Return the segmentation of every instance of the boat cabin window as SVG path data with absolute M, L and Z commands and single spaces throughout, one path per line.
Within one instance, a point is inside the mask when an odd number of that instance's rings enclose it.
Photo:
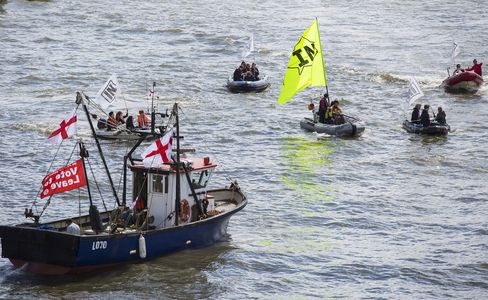
M 155 193 L 168 193 L 168 176 L 152 174 L 152 192 Z
M 197 189 L 206 187 L 207 184 L 212 172 L 212 170 L 202 170 L 204 171 L 194 172 L 192 174 L 192 182 L 193 188 Z
M 147 173 L 140 172 L 136 172 L 134 173 L 133 190 L 133 199 L 140 197 L 143 199 L 145 205 L 147 205 L 147 177 Z

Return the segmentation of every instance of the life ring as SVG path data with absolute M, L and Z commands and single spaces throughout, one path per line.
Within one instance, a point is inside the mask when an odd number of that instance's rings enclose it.
M 184 199 L 180 201 L 180 218 L 182 222 L 187 222 L 190 216 L 190 207 L 188 201 L 185 199 Z

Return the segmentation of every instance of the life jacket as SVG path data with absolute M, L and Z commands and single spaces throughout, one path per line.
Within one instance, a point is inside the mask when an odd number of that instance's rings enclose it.
M 107 121 L 107 124 L 109 129 L 113 129 L 117 127 L 117 122 L 114 117 L 109 117 Z
M 341 107 L 335 106 L 330 107 L 332 108 L 332 113 L 335 114 L 341 114 L 342 112 L 343 111 L 339 108 Z
M 148 116 L 144 114 L 144 120 L 143 120 L 141 115 L 139 113 L 138 118 L 138 126 L 140 127 L 149 126 L 150 124 L 150 122 Z
M 325 117 L 327 118 L 325 119 L 331 119 L 333 114 L 332 111 L 332 107 L 328 107 L 326 111 Z

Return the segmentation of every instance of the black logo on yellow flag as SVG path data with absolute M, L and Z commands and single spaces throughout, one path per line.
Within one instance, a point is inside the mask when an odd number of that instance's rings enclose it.
M 294 65 L 289 67 L 290 69 L 295 68 L 297 69 L 300 75 L 301 75 L 305 67 L 311 67 L 314 59 L 318 53 L 318 49 L 315 47 L 315 43 L 302 36 L 298 42 L 295 46 L 294 50 L 292 53 L 292 60 L 294 56 L 298 60 Z

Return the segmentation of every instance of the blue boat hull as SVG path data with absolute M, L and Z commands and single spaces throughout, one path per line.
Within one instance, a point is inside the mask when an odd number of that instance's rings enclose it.
M 15 226 L 0 226 L 0 234 L 2 246 L 2 257 L 8 258 L 15 267 L 21 267 L 26 270 L 34 273 L 47 274 L 60 274 L 85 272 L 104 267 L 120 264 L 138 262 L 162 256 L 182 250 L 208 246 L 224 239 L 229 221 L 231 216 L 246 206 L 247 201 L 243 195 L 241 199 L 235 208 L 202 220 L 183 225 L 166 228 L 143 231 L 130 230 L 126 232 L 109 234 L 109 233 L 74 235 L 58 229 L 50 227 L 47 225 L 66 222 L 63 220 L 38 226 L 31 224 L 22 224 Z M 146 255 L 142 255 L 144 251 L 140 252 L 140 239 L 143 235 Z M 106 220 L 109 215 L 105 215 Z

